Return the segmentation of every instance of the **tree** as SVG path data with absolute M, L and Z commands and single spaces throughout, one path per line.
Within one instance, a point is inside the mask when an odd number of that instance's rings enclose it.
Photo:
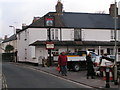
M 11 45 L 7 45 L 5 48 L 5 52 L 8 53 L 9 53 L 14 50 L 14 47 Z

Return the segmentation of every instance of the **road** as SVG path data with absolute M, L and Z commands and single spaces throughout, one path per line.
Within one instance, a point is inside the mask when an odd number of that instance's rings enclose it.
M 2 89 L 2 63 L 0 61 L 0 90 Z
M 76 84 L 72 82 L 70 82 L 66 80 L 58 78 L 48 74 L 44 73 L 31 69 L 27 67 L 23 67 L 19 65 L 17 65 L 10 63 L 3 63 L 3 75 L 4 73 L 6 83 L 8 88 L 87 88 L 81 85 L 77 84 Z

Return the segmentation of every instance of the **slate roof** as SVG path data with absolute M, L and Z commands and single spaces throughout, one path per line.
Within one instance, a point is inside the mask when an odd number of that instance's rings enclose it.
M 18 33 L 23 29 L 16 29 L 16 33 Z
M 114 46 L 115 42 L 103 41 L 52 41 L 55 45 L 56 46 Z M 29 45 L 32 46 L 45 46 L 47 41 L 37 41 L 31 44 Z M 117 42 L 118 47 L 120 44 L 120 42 Z
M 111 15 L 110 17 L 110 14 L 105 14 L 89 13 L 79 13 L 67 12 L 63 12 L 63 14 L 62 15 L 58 15 L 54 12 L 50 12 L 47 14 L 45 15 L 51 14 L 49 15 L 54 15 L 55 17 L 55 27 L 62 27 L 71 28 L 75 28 L 90 29 L 114 29 L 114 19 Z M 45 27 L 44 24 L 44 15 L 43 17 L 30 25 L 30 27 Z M 120 16 L 118 19 L 118 27 L 116 28 L 120 29 Z
M 57 15 L 55 12 L 52 12 L 48 13 L 44 16 L 38 20 L 34 22 L 29 26 L 32 27 L 45 27 L 44 22 L 45 24 L 44 19 L 44 17 L 47 15 L 53 15 L 55 18 L 55 27 L 67 27 L 64 25 L 64 21 L 62 20 L 62 16 L 61 15 Z
M 114 19 L 108 14 L 98 14 L 84 13 L 64 13 L 63 16 L 64 21 L 66 26 L 68 27 L 83 28 L 92 28 L 95 29 L 93 28 L 97 29 L 95 28 L 106 29 L 110 29 L 114 28 Z
M 4 42 L 1 43 L 5 43 L 10 41 L 17 40 L 16 34 L 13 35 L 8 38 L 2 41 Z

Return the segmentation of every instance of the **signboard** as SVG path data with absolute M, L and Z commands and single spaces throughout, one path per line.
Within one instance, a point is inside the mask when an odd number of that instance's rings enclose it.
M 46 42 L 46 49 L 54 49 L 54 43 L 52 42 Z
M 45 26 L 50 27 L 54 27 L 54 20 L 55 22 L 54 16 L 49 15 L 44 17 L 46 18 L 44 19 L 45 21 Z

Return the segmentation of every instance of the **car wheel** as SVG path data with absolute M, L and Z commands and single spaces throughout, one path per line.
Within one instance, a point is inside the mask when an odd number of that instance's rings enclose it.
M 73 70 L 77 72 L 78 71 L 80 70 L 80 65 L 76 63 L 74 64 L 73 65 Z

